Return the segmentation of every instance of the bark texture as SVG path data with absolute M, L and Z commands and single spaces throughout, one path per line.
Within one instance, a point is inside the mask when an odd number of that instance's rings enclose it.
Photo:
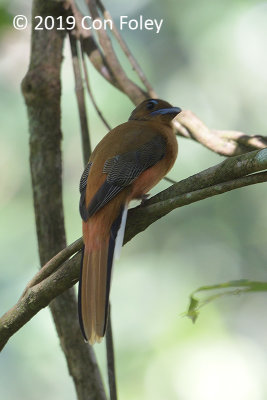
M 61 30 L 32 30 L 31 57 L 29 69 L 22 83 L 22 89 L 27 107 L 30 133 L 30 159 L 33 193 L 40 261 L 42 265 L 66 246 L 62 197 L 62 168 L 61 145 L 61 111 L 60 107 L 61 89 L 60 75 L 62 60 L 62 53 L 65 33 Z M 50 303 L 50 306 L 62 348 L 65 355 L 70 373 L 74 381 L 78 399 L 106 399 L 102 382 L 92 349 L 83 342 L 78 323 L 76 298 L 73 288 L 68 290 Z M 33 5 L 32 19 L 38 14 L 44 18 L 49 14 L 55 18 L 66 13 L 61 3 L 50 1 L 34 0 Z

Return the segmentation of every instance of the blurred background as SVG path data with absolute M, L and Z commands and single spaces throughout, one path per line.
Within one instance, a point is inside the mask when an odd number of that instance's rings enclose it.
M 111 296 L 119 399 L 174 400 L 263 400 L 267 398 L 267 339 L 266 294 L 251 294 L 246 296 L 223 298 L 204 307 L 196 324 L 181 315 L 188 307 L 190 293 L 200 286 L 238 279 L 266 280 L 266 228 L 267 222 L 266 187 L 262 184 L 227 193 L 177 210 L 156 223 L 125 246 L 114 270 Z M 266 134 L 267 36 L 267 2 L 254 0 L 224 1 L 144 0 L 131 2 L 106 0 L 105 4 L 117 21 L 120 15 L 164 19 L 160 34 L 147 31 L 124 31 L 124 37 L 160 97 L 185 109 L 192 109 L 210 128 L 242 130 L 248 134 Z M 17 32 L 12 26 L 12 17 L 17 14 L 30 15 L 30 2 L 24 0 L 1 1 L 0 6 L 0 204 L 1 208 L 0 253 L 0 315 L 15 304 L 29 279 L 34 275 L 39 265 L 35 232 L 29 165 L 27 113 L 19 87 L 28 67 L 30 46 L 30 28 Z M 75 393 L 49 311 L 44 309 L 10 339 L 0 357 L 0 397 L 10 400 L 75 399 Z M 78 208 L 79 197 L 78 184 L 83 169 L 78 116 L 69 46 L 66 40 L 62 76 L 62 117 L 64 168 L 64 202 L 66 230 L 69 243 L 81 236 L 81 224 Z M 110 86 L 89 66 L 91 83 L 100 108 L 112 126 L 126 121 L 133 107 L 128 99 Z M 179 181 L 224 159 L 196 143 L 179 138 L 180 153 L 175 166 L 168 176 Z M 87 98 L 87 106 L 93 146 L 105 135 L 106 131 Z M 105 377 L 105 344 L 94 347 Z M 168 183 L 163 181 L 152 192 L 158 192 L 167 187 Z M 122 63 L 134 77 L 123 55 Z

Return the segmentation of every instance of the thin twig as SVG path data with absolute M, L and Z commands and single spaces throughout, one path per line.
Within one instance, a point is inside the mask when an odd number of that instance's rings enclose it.
M 77 40 L 83 38 L 92 38 L 92 30 L 88 29 L 83 29 L 82 24 L 83 17 L 84 17 L 77 7 L 76 4 L 75 0 L 68 0 L 71 10 L 75 20 L 75 28 L 72 32 L 72 34 L 75 34 Z
M 80 63 L 78 55 L 77 41 L 74 35 L 70 31 L 69 35 L 72 57 L 73 68 L 75 80 L 75 89 L 78 107 L 80 122 L 82 140 L 82 144 L 83 156 L 84 166 L 88 161 L 89 157 L 91 153 L 91 148 L 89 134 L 88 123 L 85 102 L 83 84 L 82 80 Z
M 107 324 L 106 337 L 106 344 L 107 360 L 108 380 L 109 382 L 110 400 L 117 400 L 117 391 L 116 384 L 115 365 L 114 350 L 113 337 L 112 329 L 111 314 L 111 304 L 109 304 L 109 312 Z
M 105 7 L 101 1 L 102 0 L 97 0 L 97 4 L 98 4 L 104 17 L 104 19 L 113 21 L 112 22 L 112 30 L 111 30 L 114 36 L 117 40 L 124 53 L 128 59 L 133 69 L 137 74 L 139 78 L 144 85 L 147 90 L 150 97 L 154 98 L 158 97 L 157 96 L 153 88 L 150 84 L 143 71 L 124 40 L 120 34 L 112 17 L 108 10 Z
M 93 94 L 91 88 L 89 81 L 89 77 L 84 56 L 84 50 L 82 46 L 81 45 L 82 62 L 85 80 L 86 85 L 87 89 L 89 95 L 93 105 L 99 117 L 107 128 L 109 130 L 111 130 L 111 126 L 108 123 L 97 105 Z
M 132 81 L 129 79 L 121 65 L 115 52 L 113 48 L 111 40 L 108 35 L 106 31 L 102 26 L 96 32 L 98 36 L 100 44 L 103 50 L 107 64 L 108 64 L 111 71 L 121 90 L 128 95 L 135 104 L 139 104 L 145 98 L 150 96 Z M 101 20 L 96 4 L 96 0 L 86 0 L 93 20 Z

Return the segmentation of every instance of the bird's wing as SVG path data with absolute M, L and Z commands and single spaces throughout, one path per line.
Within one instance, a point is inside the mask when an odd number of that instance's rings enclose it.
M 134 150 L 117 155 L 107 160 L 104 165 L 102 172 L 107 175 L 104 183 L 100 187 L 92 199 L 87 209 L 83 198 L 82 202 L 83 206 L 80 210 L 82 218 L 86 221 L 90 217 L 98 211 L 111 200 L 121 191 L 128 186 L 143 172 L 157 163 L 164 157 L 166 149 L 166 144 L 165 140 L 161 135 L 157 135 L 150 140 Z
M 87 184 L 88 176 L 90 169 L 92 165 L 92 162 L 89 162 L 86 166 L 81 177 L 79 186 L 80 196 L 80 201 L 79 206 L 80 214 L 83 220 L 87 220 L 88 219 L 86 206 L 85 201 L 86 188 Z

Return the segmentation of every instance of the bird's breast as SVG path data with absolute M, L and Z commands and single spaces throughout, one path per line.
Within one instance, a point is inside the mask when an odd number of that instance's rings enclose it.
M 161 160 L 156 164 L 142 173 L 132 184 L 131 199 L 141 198 L 145 194 L 155 186 L 169 171 L 172 167 L 177 157 L 178 151 L 178 146 L 176 137 L 174 133 L 171 129 L 167 129 L 162 135 L 166 141 L 166 153 L 162 160 Z

